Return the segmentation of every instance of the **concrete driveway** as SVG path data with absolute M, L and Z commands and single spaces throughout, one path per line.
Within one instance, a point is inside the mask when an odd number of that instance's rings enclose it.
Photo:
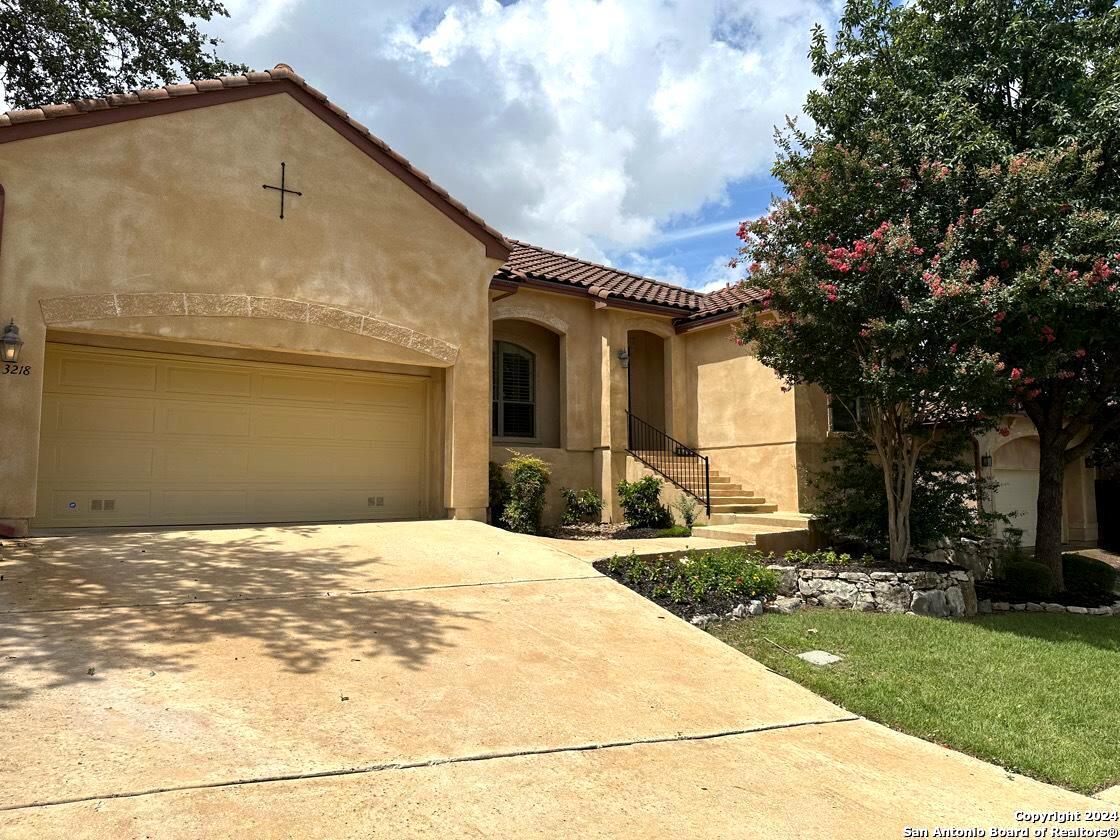
M 1015 825 L 1014 810 L 1084 809 L 1094 802 L 859 720 L 606 579 L 561 546 L 465 521 L 174 531 L 46 538 L 5 545 L 0 567 L 0 837 L 240 837 L 573 836 L 900 837 L 904 827 Z

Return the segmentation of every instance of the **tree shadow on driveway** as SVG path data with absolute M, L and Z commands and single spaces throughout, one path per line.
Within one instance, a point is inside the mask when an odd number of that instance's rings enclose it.
M 9 708 L 43 690 L 98 681 L 114 672 L 186 673 L 195 668 L 203 647 L 208 657 L 250 658 L 274 660 L 282 673 L 311 674 L 333 662 L 386 657 L 412 671 L 454 644 L 454 637 L 478 616 L 446 609 L 402 592 L 368 592 L 379 585 L 376 570 L 381 558 L 353 544 L 328 539 L 316 528 L 258 529 L 237 532 L 237 539 L 223 539 L 214 532 L 137 533 L 25 543 L 10 551 L 1 563 L 0 613 L 0 708 Z

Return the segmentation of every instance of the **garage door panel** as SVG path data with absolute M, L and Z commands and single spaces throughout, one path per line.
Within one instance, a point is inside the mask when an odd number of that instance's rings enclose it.
M 123 433 L 150 434 L 155 431 L 155 402 L 123 399 L 117 397 L 76 396 L 68 400 L 61 400 L 55 395 L 46 395 L 44 399 L 43 422 L 44 432 L 70 433 Z
M 154 456 L 154 447 L 140 444 L 113 444 L 96 437 L 90 437 L 53 445 L 48 451 L 52 457 L 46 459 L 49 466 L 49 474 L 57 477 L 62 476 L 77 482 L 111 479 L 142 480 L 151 479 Z
M 72 517 L 96 517 L 99 523 L 108 525 L 125 524 L 151 516 L 151 493 L 141 490 L 127 490 L 112 486 L 98 486 L 92 488 L 77 490 L 40 493 L 39 502 L 39 515 L 66 519 Z
M 233 369 L 215 366 L 209 367 L 169 365 L 166 370 L 166 380 L 165 389 L 168 393 L 248 398 L 252 392 L 252 375 L 250 371 Z
M 216 523 L 223 523 L 245 521 L 249 510 L 247 489 L 216 490 L 200 487 L 196 489 L 170 490 L 155 490 L 152 494 L 152 514 L 168 523 L 205 521 Z
M 181 446 L 171 449 L 165 450 L 162 465 L 156 476 L 160 481 L 173 483 L 201 481 L 245 481 L 250 477 L 249 464 L 249 450 L 248 446 L 211 448 L 196 446 Z
M 280 400 L 296 402 L 307 402 L 333 404 L 338 401 L 338 386 L 336 382 L 325 381 L 321 378 L 303 375 L 285 375 L 268 373 L 259 375 L 259 396 L 265 400 Z
M 157 374 L 155 362 L 131 361 L 112 359 L 107 360 L 94 353 L 79 353 L 60 361 L 58 383 L 62 388 L 69 387 L 84 389 L 108 389 L 124 391 L 155 391 Z
M 37 526 L 141 525 L 407 518 L 421 516 L 426 492 L 428 381 L 422 377 L 207 359 L 49 344 L 44 399 Z
M 396 414 L 379 413 L 364 415 L 342 414 L 337 420 L 336 435 L 339 440 L 358 442 L 386 442 L 418 444 L 422 438 L 424 421 L 422 416 L 415 414 Z
M 199 435 L 215 438 L 249 437 L 251 430 L 251 408 L 247 406 L 220 404 L 172 403 L 164 406 L 162 417 L 162 431 L 169 435 Z

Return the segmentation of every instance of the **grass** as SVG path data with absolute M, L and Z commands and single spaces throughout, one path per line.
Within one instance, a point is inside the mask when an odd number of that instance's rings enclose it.
M 1015 613 L 955 621 L 896 614 L 814 610 L 790 615 L 768 614 L 758 619 L 717 624 L 710 631 L 726 643 L 851 711 L 912 735 L 965 752 L 1019 773 L 1089 794 L 1120 782 L 1120 619 L 1059 614 Z M 824 668 L 807 664 L 774 645 L 799 653 L 818 648 L 844 656 L 844 662 Z

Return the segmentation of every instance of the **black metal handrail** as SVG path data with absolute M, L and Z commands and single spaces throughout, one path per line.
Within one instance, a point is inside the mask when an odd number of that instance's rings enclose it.
M 709 459 L 627 410 L 628 428 L 628 452 L 648 467 L 703 504 L 707 517 L 711 515 L 710 471 Z

